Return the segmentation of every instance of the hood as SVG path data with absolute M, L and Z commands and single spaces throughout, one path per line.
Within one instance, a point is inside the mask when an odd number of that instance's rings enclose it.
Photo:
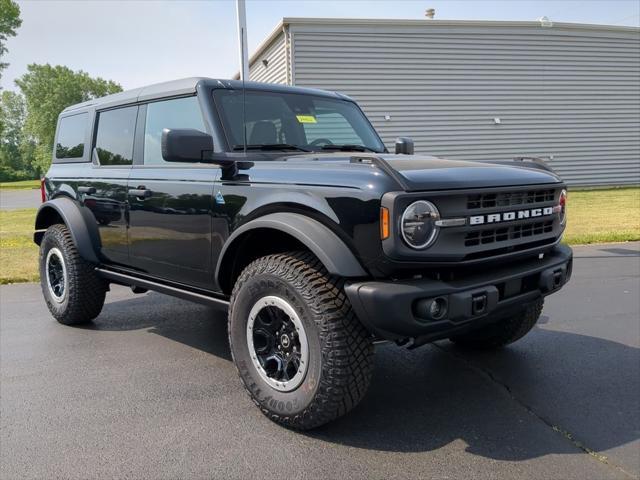
M 562 180 L 545 165 L 533 162 L 520 162 L 510 161 L 490 163 L 486 162 L 449 160 L 426 155 L 402 155 L 348 152 L 314 153 L 279 156 L 276 162 L 255 162 L 256 167 L 260 166 L 267 170 L 273 170 L 273 181 L 281 180 L 286 177 L 294 181 L 309 181 L 310 176 L 323 184 L 329 183 L 342 186 L 368 185 L 386 180 L 386 189 L 401 189 L 407 191 L 415 191 L 461 189 L 538 185 L 562 182 Z M 274 160 L 274 154 L 263 156 Z M 316 170 L 318 175 L 309 173 Z M 379 175 L 381 170 L 387 175 Z
M 383 154 L 376 156 L 382 160 L 383 168 L 387 169 L 403 187 L 407 191 L 457 189 L 467 188 L 500 187 L 544 184 L 562 182 L 558 176 L 543 166 L 531 162 L 519 164 L 514 162 L 509 162 L 504 164 L 469 161 L 448 160 L 430 156 L 416 155 L 387 155 Z

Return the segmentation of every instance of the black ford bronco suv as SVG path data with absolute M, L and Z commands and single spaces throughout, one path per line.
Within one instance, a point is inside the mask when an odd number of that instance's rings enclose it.
M 60 323 L 71 325 L 89 322 L 101 312 L 110 283 L 130 286 L 136 294 L 151 290 L 228 309 L 228 333 L 233 360 L 251 398 L 270 419 L 297 429 L 311 429 L 345 414 L 363 398 L 371 378 L 374 343 L 383 339 L 412 347 L 445 338 L 467 348 L 497 348 L 518 340 L 534 326 L 542 310 L 543 298 L 561 288 L 571 276 L 572 251 L 559 243 L 565 227 L 566 189 L 561 179 L 543 164 L 533 161 L 486 163 L 448 160 L 414 154 L 410 139 L 397 139 L 395 154 L 390 154 L 357 104 L 343 95 L 324 91 L 246 82 L 195 78 L 150 86 L 68 107 L 59 116 L 52 165 L 42 183 L 43 202 L 37 214 L 34 239 L 40 247 L 41 286 L 49 310 Z

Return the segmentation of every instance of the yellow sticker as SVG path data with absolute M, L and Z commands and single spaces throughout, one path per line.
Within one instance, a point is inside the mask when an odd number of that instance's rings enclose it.
M 315 117 L 311 115 L 296 115 L 296 117 L 299 123 L 317 123 L 317 121 Z

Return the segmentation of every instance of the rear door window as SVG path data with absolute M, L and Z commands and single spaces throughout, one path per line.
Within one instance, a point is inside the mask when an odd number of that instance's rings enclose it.
M 162 157 L 161 148 L 161 142 L 162 132 L 164 128 L 175 129 L 195 129 L 203 132 L 207 132 L 205 126 L 201 111 L 196 97 L 188 97 L 150 103 L 147 105 L 144 140 L 144 164 L 160 164 L 165 163 Z
M 87 131 L 88 113 L 82 113 L 75 115 L 61 118 L 58 129 L 58 135 L 56 143 L 56 159 L 73 159 L 82 157 L 84 153 L 84 149 L 85 135 Z
M 138 108 L 136 105 L 130 107 L 120 108 L 99 113 L 95 145 L 100 165 L 131 165 L 133 157 L 133 149 L 135 128 Z

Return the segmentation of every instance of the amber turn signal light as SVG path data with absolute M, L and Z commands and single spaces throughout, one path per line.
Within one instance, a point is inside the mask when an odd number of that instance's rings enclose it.
M 388 238 L 390 234 L 389 211 L 386 207 L 381 207 L 380 212 L 380 231 L 381 239 L 384 240 Z

